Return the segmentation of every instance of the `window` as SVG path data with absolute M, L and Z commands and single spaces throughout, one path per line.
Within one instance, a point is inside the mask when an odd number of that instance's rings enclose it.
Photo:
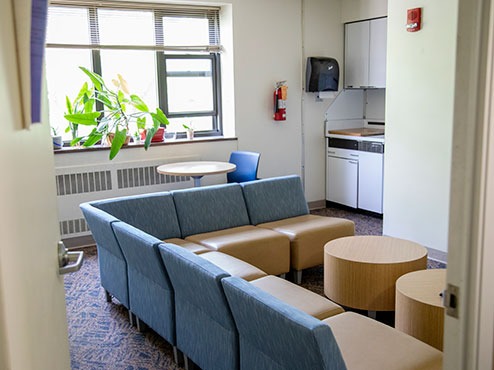
M 126 79 L 131 90 L 138 95 L 150 106 L 159 106 L 171 121 L 167 129 L 186 136 L 182 125 L 193 126 L 196 136 L 222 136 L 221 114 L 219 8 L 154 4 L 127 3 L 92 1 L 63 1 L 54 0 L 49 7 L 46 58 L 47 84 L 49 103 L 49 116 L 51 125 L 63 129 L 68 125 L 63 117 L 66 110 L 66 95 L 73 101 L 86 77 L 77 67 L 83 66 L 100 74 L 108 82 L 119 73 Z M 79 125 L 79 134 L 87 134 L 89 129 Z M 64 139 L 68 140 L 72 138 L 70 133 L 64 133 Z

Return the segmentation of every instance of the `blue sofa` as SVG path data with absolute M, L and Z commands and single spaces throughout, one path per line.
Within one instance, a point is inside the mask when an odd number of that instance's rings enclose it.
M 127 263 L 112 228 L 112 224 L 119 221 L 132 226 L 160 240 L 177 244 L 195 253 L 202 253 L 214 250 L 228 254 L 253 265 L 271 275 L 282 275 L 292 269 L 297 271 L 299 281 L 301 269 L 322 264 L 323 247 L 326 242 L 338 237 L 353 235 L 355 226 L 351 220 L 310 215 L 306 203 L 299 176 L 286 176 L 259 180 L 240 184 L 228 184 L 124 197 L 84 203 L 80 206 L 98 247 L 101 282 L 109 301 L 112 296 L 118 299 L 125 307 L 129 308 Z

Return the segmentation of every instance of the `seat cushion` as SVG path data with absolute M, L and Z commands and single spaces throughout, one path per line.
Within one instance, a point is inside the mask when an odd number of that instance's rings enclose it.
M 187 237 L 186 240 L 201 244 L 211 249 L 231 255 L 255 266 L 268 274 L 277 275 L 285 273 L 289 271 L 290 260 L 290 241 L 287 236 L 264 228 L 260 228 L 250 225 L 238 227 L 206 233 L 198 234 Z
M 324 319 L 323 322 L 330 326 L 346 365 L 348 369 L 357 370 L 371 370 L 394 369 L 406 370 L 419 369 L 442 369 L 442 352 L 412 337 L 390 327 L 364 316 L 350 312 Z
M 254 266 L 237 258 L 221 252 L 208 252 L 201 254 L 201 257 L 208 260 L 222 269 L 232 276 L 236 276 L 248 281 L 261 278 L 267 276 L 265 272 Z
M 164 240 L 163 241 L 167 243 L 171 243 L 177 245 L 190 251 L 196 254 L 200 254 L 211 251 L 211 249 L 206 247 L 206 246 L 199 244 L 186 240 L 178 238 L 173 238 Z
M 311 267 L 323 264 L 324 260 L 324 245 L 329 241 L 342 237 L 349 236 L 353 236 L 355 231 L 355 225 L 353 221 L 345 219 L 313 215 L 310 214 L 257 225 L 259 227 L 266 228 L 284 234 L 290 238 L 291 258 L 291 267 L 296 270 L 300 270 Z
M 342 307 L 327 299 L 298 285 L 292 283 L 284 279 L 274 276 L 269 276 L 251 281 L 252 284 L 282 301 L 312 316 L 321 320 L 344 312 Z

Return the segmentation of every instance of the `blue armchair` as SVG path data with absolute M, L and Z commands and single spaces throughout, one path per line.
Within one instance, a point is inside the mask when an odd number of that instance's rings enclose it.
M 230 156 L 229 162 L 236 165 L 236 170 L 227 174 L 227 183 L 237 182 L 237 183 L 255 180 L 257 179 L 257 174 L 260 156 L 259 153 L 243 151 L 233 151 Z

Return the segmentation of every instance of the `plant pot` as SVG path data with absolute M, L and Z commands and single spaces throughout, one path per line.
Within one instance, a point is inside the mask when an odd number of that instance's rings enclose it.
M 112 146 L 111 145 L 114 137 L 114 133 L 109 133 L 106 138 L 108 145 Z M 130 135 L 127 135 L 123 145 L 125 146 L 129 144 L 131 137 Z
M 56 135 L 58 136 L 52 136 L 53 149 L 56 150 L 62 149 L 63 145 L 63 140 L 61 135 Z
M 151 142 L 163 142 L 164 138 L 165 128 L 163 127 L 159 127 L 155 134 L 153 136 L 151 140 Z M 146 138 L 147 130 L 143 130 L 141 133 L 141 140 L 143 140 L 143 142 Z
M 186 131 L 187 138 L 188 140 L 192 140 L 194 137 L 194 130 L 190 129 Z

